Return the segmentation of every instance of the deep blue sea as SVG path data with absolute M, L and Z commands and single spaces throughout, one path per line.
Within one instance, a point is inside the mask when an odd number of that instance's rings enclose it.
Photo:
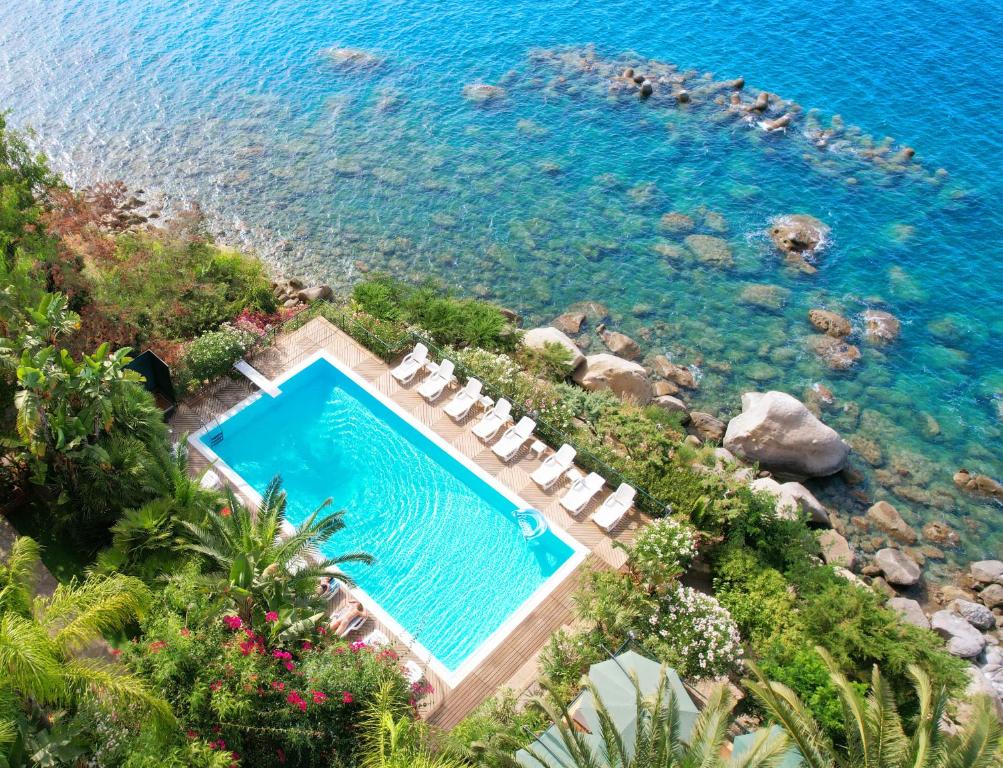
M 891 500 L 911 523 L 945 520 L 965 538 L 964 557 L 1003 552 L 1003 512 L 999 505 L 957 493 L 950 478 L 958 466 L 1003 477 L 1003 277 L 999 206 L 1003 196 L 1000 85 L 1003 80 L 1003 2 L 766 0 L 748 4 L 690 0 L 645 6 L 614 0 L 401 3 L 306 0 L 10 0 L 0 6 L 0 101 L 17 125 L 32 126 L 57 167 L 75 184 L 117 177 L 173 204 L 199 201 L 223 239 L 254 248 L 287 272 L 346 285 L 366 269 L 387 269 L 404 276 L 440 276 L 459 293 L 490 297 L 541 324 L 583 299 L 607 305 L 611 326 L 700 371 L 700 389 L 688 397 L 693 406 L 732 416 L 744 390 L 776 388 L 806 399 L 820 383 L 834 393 L 823 417 L 857 446 L 858 485 L 829 481 L 819 491 L 847 519 L 878 497 Z M 773 216 L 810 213 L 832 229 L 811 275 L 788 267 L 764 234 Z M 810 349 L 809 308 L 836 309 L 854 322 L 861 359 L 848 371 L 832 370 Z M 732 92 L 709 84 L 744 76 L 746 102 L 763 89 L 801 106 L 788 130 L 769 135 L 726 105 Z M 868 307 L 889 310 L 903 322 L 900 339 L 885 346 L 863 340 L 859 314 Z M 666 77 L 646 102 L 611 77 L 627 66 Z M 713 263 L 696 258 L 683 239 L 693 233 L 720 238 L 731 256 Z M 471 82 L 500 86 L 499 98 L 480 104 L 463 96 Z M 693 219 L 693 232 L 667 232 L 659 219 L 673 210 Z M 371 58 L 340 65 L 328 52 L 340 46 L 361 49 Z M 670 79 L 683 78 L 693 101 L 681 107 L 670 94 Z M 915 149 L 915 159 L 891 161 L 905 145 Z

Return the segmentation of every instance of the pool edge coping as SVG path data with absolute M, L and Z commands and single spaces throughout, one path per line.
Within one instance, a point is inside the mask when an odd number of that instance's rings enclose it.
M 450 688 L 454 689 L 490 656 L 516 628 L 522 624 L 537 607 L 590 556 L 591 550 L 558 524 L 543 515 L 551 531 L 573 551 L 567 560 L 535 589 L 522 603 L 469 654 L 455 670 L 450 670 L 360 587 L 353 587 L 352 591 L 375 617 L 384 625 Z M 349 379 L 467 469 L 519 508 L 537 509 L 437 433 L 324 348 L 305 358 L 270 381 L 276 388 L 322 359 Z M 200 441 L 204 435 L 221 427 L 228 420 L 266 395 L 263 391 L 257 390 L 188 436 L 187 441 L 230 481 L 236 491 L 258 506 L 262 496 L 221 458 L 212 448 Z

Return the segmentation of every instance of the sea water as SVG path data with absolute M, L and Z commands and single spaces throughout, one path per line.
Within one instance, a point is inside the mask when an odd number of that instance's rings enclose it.
M 894 503 L 910 524 L 946 521 L 964 540 L 949 560 L 1000 554 L 1003 536 L 1000 504 L 959 493 L 950 479 L 959 466 L 1000 478 L 1003 406 L 1001 238 L 997 220 L 1001 191 L 998 86 L 1003 73 L 1003 3 L 767 0 L 761 3 L 679 2 L 648 7 L 613 0 L 401 3 L 348 1 L 15 0 L 0 7 L 0 101 L 17 125 L 35 127 L 40 145 L 73 184 L 117 177 L 175 205 L 198 200 L 224 240 L 249 246 L 289 273 L 347 286 L 365 270 L 388 270 L 405 277 L 438 276 L 459 293 L 486 297 L 519 311 L 528 326 L 546 322 L 579 301 L 601 302 L 610 326 L 699 373 L 700 389 L 686 395 L 692 406 L 728 417 L 738 412 L 743 390 L 782 389 L 808 401 L 856 447 L 854 486 L 838 478 L 815 487 L 845 521 L 882 497 Z M 689 107 L 618 92 L 581 61 L 652 68 L 669 61 L 695 85 L 743 75 L 749 91 L 765 89 L 805 108 L 791 130 L 770 135 L 704 100 Z M 764 234 L 773 216 L 812 214 L 832 229 L 812 275 L 788 267 Z M 832 371 L 811 349 L 810 308 L 836 309 L 853 321 L 861 358 L 849 371 Z M 659 219 L 672 210 L 692 217 L 696 233 L 724 239 L 732 254 L 728 264 L 700 262 Z M 885 346 L 864 341 L 860 313 L 869 307 L 889 311 L 902 321 L 901 338 Z M 917 151 L 908 167 L 887 169 L 860 158 L 887 138 Z M 468 83 L 500 85 L 504 97 L 482 104 L 463 97 Z M 360 49 L 372 57 L 341 66 L 328 53 L 339 46 Z M 816 142 L 836 114 L 844 132 L 821 150 Z M 817 131 L 802 116 L 817 108 Z M 590 351 L 604 348 L 592 333 Z

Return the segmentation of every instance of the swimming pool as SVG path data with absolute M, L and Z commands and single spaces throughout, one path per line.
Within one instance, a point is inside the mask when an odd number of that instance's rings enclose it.
M 329 496 L 335 509 L 345 509 L 347 527 L 330 541 L 332 554 L 363 549 L 377 558 L 372 567 L 352 563 L 344 568 L 358 583 L 357 593 L 372 613 L 391 627 L 448 685 L 456 685 L 561 581 L 584 559 L 588 550 L 563 531 L 553 527 L 528 540 L 515 513 L 529 505 L 490 476 L 328 354 L 321 351 L 274 382 L 282 391 L 275 397 L 257 392 L 223 416 L 220 422 L 193 434 L 189 442 L 215 462 L 222 472 L 252 498 L 258 496 L 273 476 L 280 473 L 288 498 L 288 519 L 298 524 Z

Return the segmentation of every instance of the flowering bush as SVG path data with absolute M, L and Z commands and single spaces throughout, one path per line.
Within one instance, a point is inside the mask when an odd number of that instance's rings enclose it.
M 196 382 L 207 382 L 229 372 L 235 362 L 241 358 L 256 338 L 253 333 L 228 325 L 223 325 L 219 330 L 206 333 L 194 340 L 185 352 L 184 365 L 190 378 Z
M 737 626 L 728 612 L 714 597 L 686 586 L 678 585 L 668 591 L 655 602 L 648 620 L 651 633 L 645 643 L 660 658 L 672 664 L 682 676 L 709 677 L 726 674 L 734 668 L 742 656 L 741 640 Z
M 688 523 L 669 518 L 663 518 L 652 522 L 641 530 L 632 546 L 627 547 L 629 566 L 645 586 L 650 590 L 660 590 L 684 573 L 695 555 L 694 530 Z
M 549 382 L 529 375 L 508 355 L 489 352 L 478 348 L 471 347 L 463 349 L 446 349 L 446 355 L 456 363 L 467 368 L 471 374 L 486 384 L 501 391 L 517 409 L 538 414 L 540 420 L 561 431 L 567 431 L 571 426 L 573 412 L 566 404 L 559 390 Z
M 418 692 L 405 681 L 399 660 L 392 651 L 342 641 L 328 635 L 321 626 L 306 639 L 287 644 L 273 644 L 231 614 L 222 614 L 207 598 L 197 597 L 193 571 L 188 571 L 157 595 L 157 601 L 142 624 L 143 636 L 123 650 L 121 658 L 170 702 L 189 740 L 208 742 L 215 751 L 231 753 L 233 764 L 250 766 L 290 764 L 323 767 L 333 764 L 356 765 L 354 728 L 363 710 L 385 683 L 390 683 L 399 707 L 415 704 Z
M 256 336 L 261 337 L 281 323 L 283 318 L 279 312 L 269 313 L 245 307 L 233 321 L 233 325 L 236 329 L 250 333 Z

